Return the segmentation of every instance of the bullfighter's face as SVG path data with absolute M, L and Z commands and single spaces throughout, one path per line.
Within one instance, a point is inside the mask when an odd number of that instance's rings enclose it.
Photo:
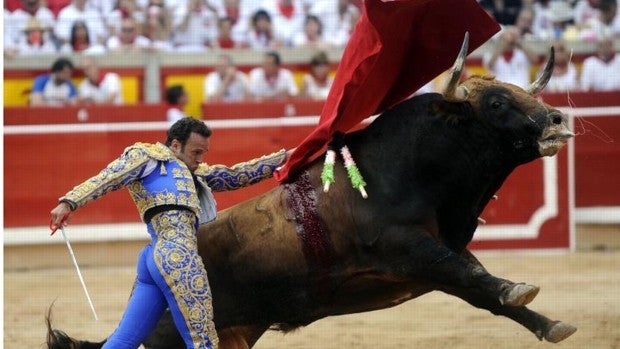
M 181 142 L 175 139 L 171 142 L 170 148 L 178 159 L 185 163 L 189 170 L 193 173 L 203 161 L 204 155 L 208 152 L 210 143 L 209 137 L 205 137 L 197 133 L 192 132 L 184 146 Z

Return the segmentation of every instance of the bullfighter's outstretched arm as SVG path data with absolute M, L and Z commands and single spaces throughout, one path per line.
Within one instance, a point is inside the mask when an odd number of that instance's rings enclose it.
M 275 169 L 279 166 L 283 164 L 287 157 L 287 153 L 284 149 L 280 151 L 254 159 L 249 161 L 236 164 L 230 167 L 223 165 L 209 165 L 204 163 L 200 165 L 194 174 L 203 177 L 208 186 L 214 191 L 228 191 L 237 189 L 257 183 L 265 179 L 272 177 Z

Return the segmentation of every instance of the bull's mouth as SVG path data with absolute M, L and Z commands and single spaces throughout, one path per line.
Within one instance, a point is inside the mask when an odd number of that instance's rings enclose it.
M 539 146 L 539 151 L 542 156 L 553 156 L 566 144 L 568 140 L 574 136 L 574 133 L 566 129 L 564 129 L 556 132 L 545 137 L 538 142 Z

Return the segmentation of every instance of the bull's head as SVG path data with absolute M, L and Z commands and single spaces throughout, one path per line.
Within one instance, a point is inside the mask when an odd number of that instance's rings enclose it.
M 497 129 L 505 129 L 513 133 L 518 132 L 527 132 L 529 137 L 536 136 L 539 156 L 554 156 L 574 134 L 569 130 L 567 116 L 555 108 L 538 100 L 536 96 L 544 89 L 551 76 L 554 65 L 554 48 L 550 48 L 550 56 L 540 77 L 526 90 L 515 85 L 498 81 L 491 76 L 474 76 L 459 84 L 460 78 L 468 47 L 468 36 L 467 34 L 460 52 L 452 69 L 452 73 L 447 86 L 443 94 L 446 100 L 452 102 L 467 102 L 472 106 L 476 113 Z M 523 144 L 516 143 L 515 142 L 515 147 Z M 521 142 L 523 138 L 516 141 Z

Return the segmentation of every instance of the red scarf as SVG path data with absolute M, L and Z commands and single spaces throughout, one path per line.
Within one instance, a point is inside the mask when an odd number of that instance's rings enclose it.
M 509 63 L 510 63 L 512 59 L 514 56 L 514 50 L 510 49 L 512 50 L 505 51 L 502 55 L 505 61 Z
M 458 53 L 466 30 L 470 33 L 469 47 L 470 53 L 499 31 L 500 27 L 482 8 L 476 0 L 401 0 L 385 2 L 378 0 L 365 0 L 362 14 L 344 50 L 337 73 L 320 116 L 319 124 L 296 149 L 283 167 L 273 174 L 278 181 L 285 181 L 320 154 L 336 132 L 346 132 L 367 117 L 381 112 L 400 102 L 452 65 Z M 451 26 L 441 26 L 436 23 L 451 23 Z
M 106 73 L 102 71 L 100 71 L 99 75 L 97 80 L 95 81 L 90 80 L 91 84 L 93 84 L 95 86 L 100 87 L 100 86 L 103 81 L 105 77 Z
M 291 19 L 292 18 L 295 11 L 295 7 L 293 4 L 289 5 L 283 5 L 279 0 L 278 3 L 278 8 L 280 13 L 285 17 L 289 19 Z
M 218 41 L 219 47 L 223 49 L 231 49 L 235 47 L 235 43 L 232 39 L 228 38 L 219 38 Z

